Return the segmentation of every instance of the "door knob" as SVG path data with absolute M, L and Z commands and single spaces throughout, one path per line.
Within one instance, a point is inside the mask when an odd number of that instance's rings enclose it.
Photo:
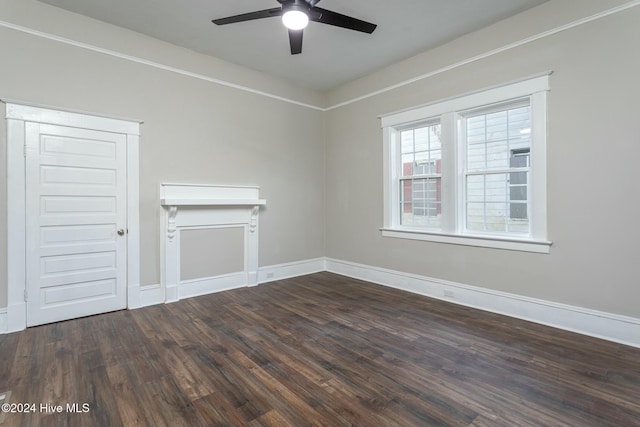
M 119 229 L 117 232 L 117 233 L 119 236 L 123 236 L 125 233 L 124 229 Z

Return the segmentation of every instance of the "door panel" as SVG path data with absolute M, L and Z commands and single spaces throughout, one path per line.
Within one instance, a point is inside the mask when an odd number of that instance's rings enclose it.
M 116 261 L 114 252 L 105 252 L 101 253 L 91 253 L 54 256 L 45 257 L 41 258 L 41 278 L 44 279 L 55 277 L 59 277 L 65 274 L 83 274 L 93 271 L 107 271 L 116 268 Z
M 41 196 L 41 215 L 52 216 L 58 215 L 83 214 L 89 213 L 94 214 L 100 213 L 109 215 L 115 213 L 116 209 L 116 201 L 115 197 L 90 197 L 64 196 Z
M 26 122 L 26 168 L 27 256 L 26 269 L 28 298 L 27 303 L 27 324 L 30 326 L 126 308 L 126 234 L 119 235 L 118 230 L 126 230 L 126 136 L 121 134 Z
M 50 309 L 57 306 L 66 307 L 71 303 L 78 301 L 84 305 L 78 309 L 87 311 L 79 312 L 80 316 L 85 315 L 96 314 L 92 308 L 90 303 L 94 300 L 104 297 L 108 297 L 116 292 L 115 279 L 107 279 L 107 280 L 73 283 L 73 284 L 44 288 L 42 294 L 42 298 L 44 305 Z

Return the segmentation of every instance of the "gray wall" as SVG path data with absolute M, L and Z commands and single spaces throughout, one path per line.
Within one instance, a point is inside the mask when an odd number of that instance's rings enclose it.
M 182 182 L 260 185 L 269 207 L 260 214 L 260 266 L 325 256 L 640 318 L 638 245 L 640 230 L 634 223 L 640 208 L 640 191 L 632 174 L 640 157 L 638 136 L 640 60 L 637 49 L 640 39 L 640 7 L 635 7 L 403 86 L 324 113 L 0 27 L 0 98 L 143 120 L 140 158 L 142 285 L 159 283 L 159 183 Z M 549 255 L 382 238 L 382 138 L 378 115 L 525 77 L 545 70 L 553 70 L 549 100 L 548 176 L 549 238 L 554 242 Z M 624 0 L 553 0 L 517 16 L 323 94 L 301 89 L 260 73 L 220 61 L 29 0 L 7 0 L 0 3 L 0 19 L 16 23 L 316 105 L 332 105 L 384 88 L 624 3 Z M 6 211 L 0 209 L 0 307 L 6 306 Z M 4 142 L 0 151 L 0 200 L 6 201 Z
M 161 182 L 259 185 L 268 205 L 260 214 L 260 239 L 259 260 L 261 265 L 270 265 L 323 256 L 324 165 L 317 160 L 324 157 L 322 112 L 170 72 L 5 28 L 0 28 L 0 98 L 94 113 L 142 120 L 140 154 L 141 285 L 150 285 L 160 283 L 159 262 L 160 207 L 159 188 Z M 13 0 L 0 4 L 0 19 L 70 37 L 217 78 L 235 75 L 239 84 L 251 77 L 255 88 L 284 96 L 293 96 L 303 101 L 318 102 L 317 94 L 293 87 L 257 72 L 241 68 L 127 31 L 31 1 Z M 0 287 L 0 307 L 6 306 L 6 238 L 2 231 L 6 223 L 4 208 L 0 218 L 0 265 L 3 281 Z M 4 153 L 0 168 L 0 176 L 6 176 Z M 6 206 L 6 196 L 2 191 L 2 207 Z
M 635 221 L 640 209 L 640 190 L 633 173 L 640 157 L 638 122 L 640 115 L 640 56 L 638 50 L 640 39 L 640 6 L 595 21 L 494 55 L 397 89 L 330 111 L 327 118 L 326 253 L 329 257 L 558 302 L 636 317 L 640 317 L 640 273 L 639 252 L 640 230 Z M 383 223 L 382 135 L 378 115 L 447 98 L 532 75 L 552 69 L 548 124 L 548 231 L 553 244 L 549 255 L 388 238 L 382 238 L 379 229 Z M 513 19 L 457 40 L 441 48 L 400 63 L 334 91 L 328 97 L 333 103 L 368 93 L 412 75 L 416 76 L 507 44 L 545 29 L 552 17 L 564 16 L 567 22 L 593 12 L 594 3 L 562 2 L 553 1 Z
M 211 277 L 244 271 L 244 229 L 240 227 L 226 228 L 192 229 L 185 229 L 180 231 L 180 280 L 187 280 Z

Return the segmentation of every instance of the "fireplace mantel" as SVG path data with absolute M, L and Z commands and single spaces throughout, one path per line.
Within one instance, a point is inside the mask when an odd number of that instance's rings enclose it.
M 262 199 L 192 199 L 170 198 L 165 199 L 161 199 L 161 205 L 166 206 L 266 206 L 266 201 Z
M 163 183 L 161 186 L 160 197 L 161 205 L 166 206 L 265 206 L 267 202 L 263 199 L 259 199 L 259 187 L 255 186 L 201 185 L 203 184 L 179 184 Z
M 259 198 L 259 186 L 240 186 L 162 183 L 160 190 L 160 203 L 165 213 L 165 219 L 162 223 L 164 244 L 163 265 L 163 282 L 165 286 L 165 302 L 177 301 L 181 298 L 243 286 L 257 286 L 258 256 L 258 218 L 260 207 L 266 206 L 266 201 Z M 228 227 L 242 227 L 244 231 L 244 260 L 245 270 L 236 274 L 185 281 L 180 280 L 180 230 L 185 229 L 225 228 Z

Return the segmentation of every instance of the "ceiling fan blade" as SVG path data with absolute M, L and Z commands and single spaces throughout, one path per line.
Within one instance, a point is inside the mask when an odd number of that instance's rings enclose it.
M 292 0 L 277 0 L 279 3 L 283 5 L 300 3 L 300 1 Z M 311 7 L 315 6 L 320 0 L 301 0 L 303 1 L 309 5 Z
M 310 20 L 339 27 L 371 34 L 376 29 L 377 25 L 351 17 L 335 12 L 317 7 L 315 7 L 311 10 L 320 12 L 320 16 L 311 16 Z
M 253 20 L 278 16 L 282 16 L 282 8 L 278 7 L 279 8 L 275 8 L 258 11 L 231 16 L 223 18 L 217 19 L 212 20 L 213 23 L 219 25 L 223 25 Z
M 291 54 L 293 55 L 302 53 L 303 30 L 289 30 L 289 35 Z

